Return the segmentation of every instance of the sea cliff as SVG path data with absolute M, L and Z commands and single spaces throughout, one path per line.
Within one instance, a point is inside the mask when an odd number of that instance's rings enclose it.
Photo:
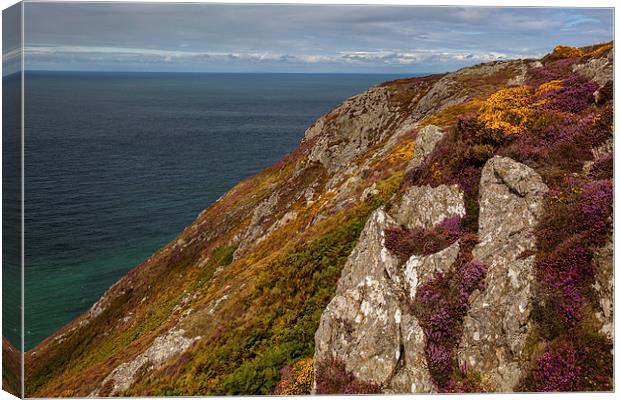
M 613 390 L 613 264 L 612 260 L 613 128 L 613 45 L 608 43 L 579 49 L 560 46 L 540 60 L 516 60 L 487 63 L 444 74 L 385 82 L 347 100 L 309 126 L 299 147 L 276 164 L 238 184 L 202 213 L 176 238 L 115 283 L 88 311 L 25 354 L 26 396 L 33 397 L 65 396 L 262 394 Z

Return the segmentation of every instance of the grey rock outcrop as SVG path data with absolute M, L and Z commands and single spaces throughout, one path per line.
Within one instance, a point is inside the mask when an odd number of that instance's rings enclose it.
M 274 192 L 257 205 L 252 212 L 252 217 L 249 226 L 244 231 L 242 237 L 235 239 L 239 242 L 236 253 L 241 253 L 246 247 L 251 245 L 259 238 L 265 234 L 265 221 L 271 218 L 278 203 L 279 199 L 278 194 Z
M 404 325 L 412 322 L 409 317 L 406 321 L 402 318 L 405 312 L 400 301 L 401 291 L 389 277 L 388 270 L 394 270 L 398 265 L 398 259 L 384 247 L 384 229 L 396 222 L 380 208 L 372 214 L 363 230 L 358 244 L 345 264 L 335 297 L 328 305 L 322 316 L 320 325 L 315 336 L 315 365 L 330 359 L 342 360 L 348 370 L 354 372 L 359 379 L 387 386 L 402 362 L 405 335 L 409 336 L 411 328 L 416 332 L 415 325 L 411 327 Z M 430 389 L 430 377 L 422 376 L 415 384 L 421 388 Z M 412 340 L 422 339 L 416 354 L 423 350 L 423 339 L 413 335 Z
M 463 86 L 456 77 L 465 73 L 464 69 L 444 76 L 421 98 L 416 108 L 412 114 L 414 118 L 421 119 L 433 112 L 438 112 L 445 108 L 462 102 L 467 100 L 467 96 L 463 93 Z
M 457 215 L 461 216 L 465 215 L 465 208 L 463 198 L 463 194 L 456 185 L 441 185 L 434 188 L 428 185 L 424 186 L 414 186 L 408 189 L 402 199 L 395 217 L 398 223 L 404 225 L 411 227 L 423 227 L 430 228 L 438 224 L 448 217 Z
M 449 268 L 457 259 L 460 249 L 459 241 L 436 253 L 426 256 L 411 256 L 406 262 L 404 271 L 405 281 L 410 288 L 410 299 L 413 300 L 415 296 L 417 286 L 425 283 L 437 272 L 447 272 Z
M 318 139 L 309 156 L 309 160 L 319 162 L 331 173 L 346 165 L 359 154 L 361 149 L 366 149 L 373 144 L 382 140 L 388 132 L 396 116 L 396 112 L 389 107 L 388 94 L 388 89 L 384 87 L 373 87 L 363 94 L 349 98 L 341 106 L 322 117 L 311 127 L 306 132 L 304 141 Z M 322 132 L 319 136 L 317 132 Z
M 183 336 L 184 332 L 181 328 L 180 330 L 172 330 L 156 338 L 148 349 L 143 353 L 129 362 L 123 363 L 116 367 L 100 384 L 88 397 L 110 396 L 128 389 L 137 378 L 138 374 L 145 369 L 150 371 L 160 366 L 168 359 L 187 350 L 194 342 L 200 339 L 200 337 L 190 338 Z
M 356 247 L 346 262 L 334 297 L 322 315 L 320 325 L 315 335 L 315 366 L 332 358 L 342 361 L 348 371 L 353 372 L 359 379 L 380 384 L 386 393 L 430 392 L 434 389 L 433 384 L 428 371 L 424 351 L 426 340 L 416 318 L 411 314 L 409 305 L 415 297 L 417 287 L 424 282 L 435 272 L 448 269 L 455 261 L 459 252 L 458 242 L 437 253 L 426 256 L 413 256 L 403 265 L 385 247 L 385 228 L 400 224 L 430 228 L 450 215 L 465 215 L 462 194 L 456 187 L 441 186 L 437 188 L 425 187 L 410 190 L 404 194 L 400 209 L 407 207 L 419 208 L 418 201 L 423 200 L 434 210 L 429 214 L 421 207 L 418 212 L 402 213 L 399 220 L 391 217 L 382 209 L 376 210 L 367 221 Z
M 419 166 L 423 161 L 434 149 L 437 144 L 444 136 L 444 132 L 437 126 L 429 124 L 419 130 L 416 136 L 414 149 L 415 149 L 414 155 L 410 163 L 410 168 Z
M 530 318 L 531 311 L 532 284 L 534 277 L 534 256 L 522 258 L 522 254 L 535 248 L 534 229 L 542 213 L 543 196 L 547 189 L 540 176 L 529 167 L 504 157 L 493 157 L 483 168 L 480 185 L 479 244 L 473 249 L 473 256 L 487 265 L 486 290 L 474 292 L 470 298 L 470 308 L 464 320 L 463 335 L 457 352 L 460 363 L 468 366 L 481 373 L 484 385 L 491 390 L 506 392 L 512 391 L 519 379 L 523 363 L 523 352 L 525 341 L 533 323 Z
M 608 50 L 603 56 L 592 58 L 583 63 L 577 64 L 572 67 L 573 71 L 583 75 L 589 79 L 595 81 L 601 88 L 609 81 L 613 79 L 613 50 Z
M 354 372 L 359 379 L 376 382 L 388 393 L 428 392 L 433 390 L 424 352 L 426 339 L 409 306 L 415 297 L 417 288 L 438 271 L 448 271 L 458 257 L 460 246 L 457 242 L 437 253 L 425 256 L 411 256 L 402 266 L 385 246 L 384 230 L 391 225 L 431 228 L 452 215 L 465 216 L 463 193 L 455 186 L 442 185 L 435 188 L 428 186 L 408 188 L 394 212 L 394 219 L 381 209 L 374 212 L 366 225 L 357 246 L 344 267 L 335 297 L 324 312 L 316 337 L 315 363 L 332 358 L 343 361 L 348 371 Z M 486 290 L 474 292 L 470 298 L 470 308 L 464 320 L 463 335 L 457 351 L 458 361 L 480 372 L 486 389 L 511 392 L 518 381 L 525 362 L 523 351 L 528 333 L 532 327 L 531 310 L 532 285 L 534 278 L 534 257 L 523 255 L 535 248 L 534 230 L 543 211 L 543 197 L 547 189 L 540 176 L 532 169 L 511 159 L 497 156 L 489 160 L 482 171 L 480 186 L 479 244 L 473 249 L 473 256 L 487 265 Z

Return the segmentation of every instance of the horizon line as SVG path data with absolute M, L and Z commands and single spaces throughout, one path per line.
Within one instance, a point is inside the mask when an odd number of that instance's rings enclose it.
M 23 73 L 115 73 L 138 74 L 146 74 L 150 73 L 157 74 L 265 74 L 285 74 L 328 75 L 410 75 L 421 76 L 435 74 L 441 74 L 446 72 L 432 72 L 428 71 L 422 72 L 305 72 L 283 71 L 144 71 L 122 70 L 58 70 L 36 69 L 24 69 Z M 6 77 L 19 74 L 23 71 L 18 71 L 2 76 Z

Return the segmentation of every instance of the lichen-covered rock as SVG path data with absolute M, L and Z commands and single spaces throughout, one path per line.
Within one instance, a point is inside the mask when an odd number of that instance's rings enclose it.
M 307 130 L 304 140 L 310 140 L 316 136 L 318 139 L 309 156 L 309 160 L 320 162 L 330 173 L 346 165 L 370 145 L 382 140 L 389 131 L 389 127 L 395 118 L 395 111 L 389 107 L 388 96 L 389 89 L 385 87 L 373 87 L 364 93 L 346 100 L 341 106 L 319 119 L 317 123 Z M 317 136 L 317 130 L 321 130 L 322 135 Z
M 434 387 L 427 367 L 427 363 L 424 348 L 426 340 L 424 334 L 415 317 L 406 313 L 401 316 L 400 332 L 402 344 L 400 351 L 402 353 L 400 363 L 387 385 L 383 388 L 385 393 L 429 393 L 434 391 Z
M 603 56 L 590 58 L 583 63 L 575 64 L 573 67 L 573 71 L 578 73 L 596 82 L 601 88 L 608 82 L 613 79 L 613 50 L 608 50 Z
M 273 217 L 274 210 L 278 204 L 279 198 L 278 193 L 274 192 L 270 196 L 259 203 L 254 209 L 252 213 L 252 217 L 249 225 L 244 232 L 242 237 L 238 239 L 239 241 L 237 253 L 241 253 L 247 247 L 252 245 L 257 239 L 263 235 L 265 231 L 263 226 L 267 220 Z
M 412 117 L 416 119 L 422 119 L 431 113 L 438 112 L 445 108 L 462 102 L 467 100 L 467 96 L 462 94 L 463 88 L 459 81 L 456 77 L 464 72 L 458 70 L 457 72 L 445 75 L 421 98 L 416 108 L 412 113 Z
M 524 84 L 526 80 L 529 70 L 535 68 L 539 68 L 543 66 L 539 61 L 524 61 L 526 60 L 520 62 L 518 66 L 518 73 L 512 78 L 508 80 L 507 85 L 510 86 L 520 86 Z
M 410 163 L 410 169 L 419 166 L 423 161 L 434 149 L 436 145 L 444 136 L 444 132 L 438 127 L 434 125 L 427 125 L 418 131 L 415 141 L 415 150 L 413 158 Z
M 201 337 L 189 338 L 183 336 L 184 332 L 181 328 L 180 330 L 172 330 L 156 338 L 149 348 L 145 352 L 128 362 L 122 363 L 109 374 L 88 397 L 108 396 L 113 395 L 129 388 L 134 381 L 138 378 L 138 374 L 147 372 L 157 368 L 170 358 L 185 351 L 196 341 Z
M 404 271 L 405 281 L 410 289 L 409 294 L 412 301 L 415 297 L 417 286 L 421 285 L 427 282 L 429 278 L 438 272 L 446 272 L 449 268 L 457 259 L 460 249 L 459 241 L 436 253 L 426 256 L 420 256 L 412 255 L 406 262 Z
M 369 380 L 384 386 L 392 376 L 401 357 L 400 351 L 402 338 L 400 326 L 403 312 L 399 303 L 399 294 L 385 271 L 396 268 L 398 264 L 397 258 L 389 253 L 383 245 L 385 228 L 394 222 L 383 210 L 377 210 L 370 217 L 361 235 L 359 242 L 346 263 L 334 298 L 329 304 L 323 314 L 320 325 L 315 336 L 315 364 L 330 358 L 340 360 L 362 380 Z
M 530 318 L 531 311 L 532 283 L 534 279 L 534 256 L 523 256 L 536 248 L 534 230 L 542 213 L 543 196 L 547 189 L 540 176 L 530 168 L 511 159 L 502 157 L 494 157 L 488 161 L 482 171 L 480 186 L 479 244 L 473 249 L 473 255 L 488 267 L 485 291 L 475 291 L 470 298 L 470 309 L 464 319 L 463 334 L 458 350 L 459 362 L 481 373 L 483 382 L 489 390 L 512 391 L 519 380 L 524 363 L 523 352 L 525 341 L 533 323 Z
M 447 216 L 464 214 L 462 194 L 456 187 L 443 186 L 433 189 L 429 186 L 410 190 L 404 194 L 400 209 L 402 221 L 397 221 L 381 209 L 375 211 L 366 223 L 356 247 L 346 262 L 334 297 L 322 315 L 320 324 L 315 336 L 315 364 L 333 359 L 343 362 L 348 372 L 353 372 L 359 380 L 376 382 L 388 393 L 429 392 L 433 390 L 433 384 L 428 370 L 424 351 L 426 338 L 410 308 L 419 285 L 423 283 L 435 272 L 448 270 L 459 254 L 459 246 L 457 242 L 437 253 L 424 256 L 412 255 L 402 266 L 397 257 L 385 247 L 385 229 L 398 223 L 414 226 L 431 227 L 440 222 Z M 428 206 L 433 212 L 427 216 L 423 207 Z M 405 212 L 409 206 L 414 209 Z
M 398 223 L 413 228 L 418 227 L 427 228 L 431 228 L 441 222 L 446 218 L 452 216 L 465 216 L 465 209 L 462 190 L 461 192 L 457 185 L 441 185 L 435 188 L 428 185 L 424 186 L 414 186 L 408 189 L 402 199 L 395 217 Z
M 482 171 L 480 184 L 479 217 L 479 235 L 481 243 L 479 247 L 479 251 L 494 243 L 499 239 L 509 239 L 516 233 L 522 233 L 522 242 L 529 247 L 534 245 L 534 238 L 532 231 L 541 215 L 543 208 L 542 198 L 547 189 L 539 174 L 532 169 L 507 157 L 495 156 L 488 161 Z M 520 254 L 525 249 L 518 249 Z

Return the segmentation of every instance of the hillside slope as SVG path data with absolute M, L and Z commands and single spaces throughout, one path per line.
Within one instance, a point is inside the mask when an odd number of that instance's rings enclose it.
M 406 392 L 425 391 L 612 390 L 613 281 L 611 236 L 613 143 L 613 47 L 608 44 L 581 49 L 559 48 L 541 60 L 517 60 L 478 65 L 451 73 L 386 82 L 346 101 L 311 125 L 299 147 L 273 166 L 240 183 L 202 213 L 179 236 L 117 282 L 92 308 L 26 354 L 26 396 L 61 396 L 257 394 Z

